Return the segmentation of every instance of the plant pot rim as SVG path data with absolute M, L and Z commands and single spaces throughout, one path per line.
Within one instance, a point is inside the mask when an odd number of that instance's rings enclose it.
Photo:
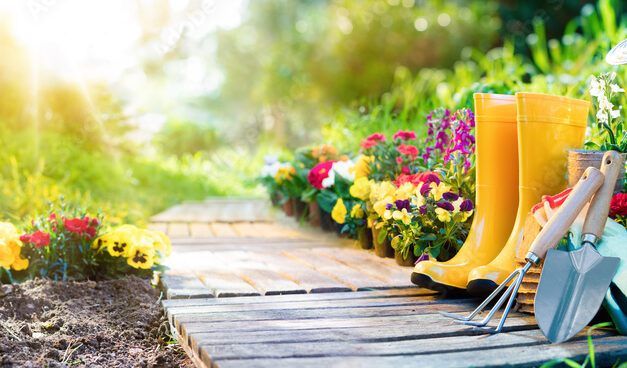
M 597 150 L 579 149 L 570 149 L 568 150 L 569 154 L 571 152 L 586 155 L 594 155 L 603 154 L 608 151 L 602 150 Z M 627 156 L 627 153 L 624 153 L 618 152 L 619 154 L 620 155 L 624 157 Z

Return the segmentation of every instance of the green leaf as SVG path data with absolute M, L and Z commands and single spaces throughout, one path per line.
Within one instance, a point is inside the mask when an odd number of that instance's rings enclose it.
M 332 191 L 327 189 L 320 191 L 316 198 L 319 205 L 326 213 L 331 213 L 339 197 Z
M 386 228 L 381 228 L 381 229 L 378 234 L 377 238 L 377 242 L 380 244 L 384 243 L 386 239 L 388 233 Z
M 420 237 L 420 240 L 425 241 L 435 241 L 437 238 L 436 234 L 428 233 Z
M 583 366 L 576 362 L 570 359 L 566 358 L 563 360 L 563 364 L 564 363 L 570 367 L 575 368 L 583 368 Z

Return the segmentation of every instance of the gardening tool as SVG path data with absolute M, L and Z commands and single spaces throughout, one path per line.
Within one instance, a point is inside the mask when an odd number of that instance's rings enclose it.
M 581 238 L 582 247 L 571 252 L 552 249 L 548 251 L 535 298 L 535 316 L 540 328 L 549 341 L 556 343 L 566 341 L 582 330 L 590 321 L 598 311 L 619 265 L 620 259 L 616 257 L 602 257 L 594 247 L 602 236 L 608 215 L 610 203 L 620 166 L 620 158 L 617 152 L 609 151 L 604 154 L 601 170 L 605 177 L 603 185 L 595 195 L 590 204 L 583 227 Z
M 517 107 L 518 156 L 519 178 L 517 217 L 509 236 L 502 249 L 493 260 L 474 269 L 469 273 L 466 287 L 469 293 L 476 296 L 486 296 L 508 277 L 518 266 L 514 259 L 515 251 L 520 247 L 523 236 L 524 222 L 529 210 L 540 201 L 543 194 L 559 192 L 567 187 L 566 173 L 567 151 L 583 145 L 588 114 L 589 102 L 581 100 L 544 94 L 524 93 L 516 93 Z
M 462 317 L 446 312 L 439 312 L 443 315 L 457 320 L 457 322 L 478 327 L 487 332 L 496 333 L 501 331 L 525 274 L 532 265 L 540 263 L 546 254 L 548 249 L 555 246 L 563 237 L 581 210 L 603 183 L 605 177 L 597 168 L 588 168 L 584 173 L 568 198 L 540 232 L 534 241 L 526 257 L 527 262 L 524 267 L 514 270 L 468 317 Z M 511 281 L 512 283 L 503 293 L 485 318 L 478 323 L 471 320 L 482 311 Z M 497 328 L 485 328 L 487 324 L 506 300 L 508 300 Z
M 475 215 L 467 239 L 456 256 L 447 262 L 423 261 L 417 264 L 411 277 L 412 282 L 422 287 L 449 293 L 464 292 L 467 282 L 468 274 L 472 269 L 490 262 L 499 252 L 505 243 L 514 223 L 518 201 L 518 159 L 516 117 L 516 98 L 510 95 L 484 94 L 473 94 L 475 107 L 476 133 L 476 190 Z

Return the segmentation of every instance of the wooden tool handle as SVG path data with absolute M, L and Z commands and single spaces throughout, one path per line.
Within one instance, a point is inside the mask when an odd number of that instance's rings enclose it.
M 596 241 L 600 240 L 608 217 L 611 200 L 616 182 L 619 174 L 621 161 L 618 153 L 614 151 L 607 151 L 604 156 L 600 171 L 604 174 L 605 178 L 604 183 L 594 196 L 590 204 L 583 227 L 582 234 L 582 239 L 586 233 L 594 236 Z
M 544 258 L 548 250 L 553 247 L 562 239 L 581 210 L 602 185 L 604 181 L 604 176 L 597 168 L 588 167 L 565 201 L 542 229 L 531 245 L 530 250 L 526 258 L 527 260 L 537 264 Z

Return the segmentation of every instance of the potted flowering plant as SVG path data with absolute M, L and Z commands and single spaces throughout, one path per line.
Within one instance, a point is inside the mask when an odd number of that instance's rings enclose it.
M 264 165 L 261 170 L 261 173 L 259 177 L 259 180 L 266 189 L 271 200 L 272 206 L 279 206 L 281 200 L 277 181 L 275 179 L 276 176 L 280 167 L 280 163 L 276 156 L 267 155 L 263 157 Z
M 414 131 L 399 131 L 393 135 L 392 141 L 388 141 L 384 135 L 380 133 L 375 133 L 362 140 L 360 145 L 362 154 L 369 163 L 369 177 L 377 181 L 394 180 L 400 173 L 410 173 L 416 164 L 416 160 L 420 153 L 418 148 L 414 144 L 417 137 Z
M 398 232 L 391 242 L 392 247 L 397 251 L 396 262 L 403 265 L 412 265 L 417 257 L 424 254 L 442 261 L 450 259 L 461 246 L 469 231 L 470 221 L 473 211 L 473 204 L 471 200 L 465 199 L 457 194 L 459 190 L 452 188 L 440 180 L 436 175 L 430 174 L 426 179 L 408 200 L 397 200 L 392 203 L 387 204 L 384 218 L 391 220 L 391 226 Z
M 352 160 L 339 161 L 335 161 L 330 164 L 325 165 L 323 169 L 318 168 L 317 171 L 311 171 L 320 173 L 327 168 L 326 177 L 319 181 L 321 175 L 314 180 L 312 179 L 312 185 L 318 185 L 321 189 L 317 196 L 317 202 L 323 213 L 330 215 L 331 223 L 331 229 L 335 229 L 339 233 L 351 236 L 355 235 L 351 230 L 355 229 L 345 226 L 346 205 L 352 205 L 353 200 L 350 195 L 349 188 L 353 183 L 355 176 L 353 168 L 355 165 Z M 321 223 L 329 226 L 321 218 Z
M 596 107 L 595 117 L 596 121 L 592 129 L 592 137 L 584 144 L 585 150 L 569 150 L 568 155 L 568 168 L 569 186 L 574 186 L 587 167 L 592 166 L 600 168 L 604 151 L 613 150 L 619 152 L 623 162 L 621 170 L 615 186 L 615 193 L 619 192 L 624 188 L 625 172 L 625 160 L 627 149 L 627 133 L 624 129 L 624 122 L 621 117 L 621 110 L 616 108 L 613 102 L 616 94 L 625 92 L 614 81 L 616 77 L 616 72 L 602 74 L 598 77 L 591 76 L 589 93 L 597 103 L 593 108 L 593 114 Z
M 283 163 L 279 163 L 274 179 L 276 183 L 281 198 L 280 203 L 284 211 L 287 216 L 294 216 L 293 198 L 300 195 L 298 188 L 296 172 L 291 163 L 285 162 Z

